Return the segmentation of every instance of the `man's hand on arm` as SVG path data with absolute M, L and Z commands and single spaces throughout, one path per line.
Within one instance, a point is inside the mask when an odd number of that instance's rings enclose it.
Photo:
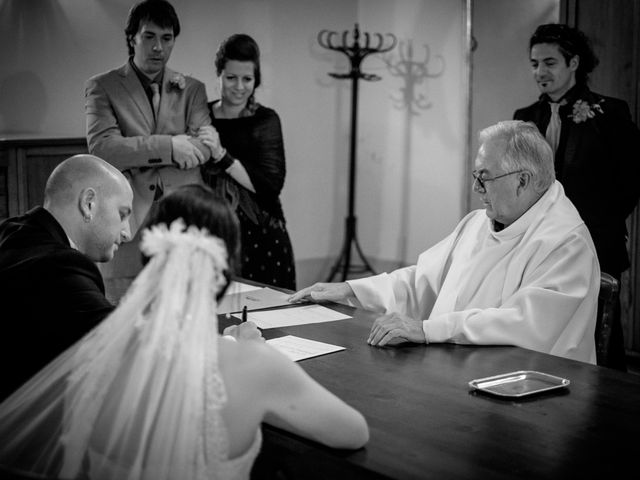
M 171 138 L 172 148 L 172 156 L 173 162 L 177 164 L 180 169 L 188 169 L 197 167 L 205 161 L 205 156 L 191 140 L 189 136 L 183 134 L 174 136 Z
M 197 148 L 202 155 L 203 160 L 199 163 L 202 165 L 208 162 L 211 158 L 211 150 L 199 139 L 195 137 L 189 137 L 189 141 L 193 146 Z
M 368 338 L 367 343 L 374 346 L 394 345 L 405 342 L 420 343 L 426 343 L 422 320 L 415 320 L 405 315 L 398 313 L 392 313 L 378 317 L 374 322 Z
M 329 301 L 339 302 L 356 296 L 347 282 L 341 282 L 339 283 L 317 283 L 304 289 L 300 290 L 289 297 L 288 301 L 294 303 L 304 301 L 312 301 L 316 302 Z
M 243 341 L 244 340 L 260 341 L 264 341 L 262 334 L 255 323 L 251 321 L 247 321 L 237 325 L 233 325 L 228 327 L 224 329 L 223 334 L 225 336 L 230 336 L 237 340 Z

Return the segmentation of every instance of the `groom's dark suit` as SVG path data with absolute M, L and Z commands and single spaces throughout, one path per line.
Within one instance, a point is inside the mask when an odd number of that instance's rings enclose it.
M 0 224 L 0 294 L 3 300 L 2 331 L 0 338 L 0 367 L 1 371 L 0 398 L 5 397 L 88 332 L 112 311 L 113 307 L 105 297 L 103 280 L 97 267 L 88 257 L 71 247 L 67 236 L 61 226 L 50 213 L 38 206 L 24 215 L 7 219 Z

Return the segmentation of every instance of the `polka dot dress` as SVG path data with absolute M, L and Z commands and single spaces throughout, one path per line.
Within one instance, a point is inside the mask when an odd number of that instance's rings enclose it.
M 279 195 L 286 172 L 281 124 L 278 114 L 272 109 L 258 105 L 253 115 L 236 118 L 216 118 L 213 109 L 214 101 L 210 105 L 213 125 L 218 132 L 222 144 L 231 156 L 241 162 L 255 187 L 255 194 L 231 180 L 230 188 L 237 190 L 237 204 L 236 211 L 241 225 L 241 241 L 240 274 L 243 278 L 274 286 L 296 290 L 296 277 L 292 247 L 286 227 Z M 219 172 L 214 172 L 212 178 L 208 176 L 205 181 L 213 187 L 218 185 Z M 232 194 L 230 200 L 234 203 Z
M 239 208 L 237 212 L 241 227 L 242 237 L 241 264 L 241 276 L 247 279 L 279 287 L 296 290 L 296 279 L 294 259 L 290 239 L 283 221 L 272 219 L 268 225 L 257 225 L 250 221 Z

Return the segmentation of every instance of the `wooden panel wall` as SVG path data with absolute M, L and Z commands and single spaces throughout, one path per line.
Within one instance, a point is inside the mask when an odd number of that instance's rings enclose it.
M 65 159 L 73 155 L 87 153 L 86 139 L 84 137 L 62 138 L 32 137 L 34 138 L 13 138 L 9 137 L 0 138 L 0 219 L 21 214 L 34 207 L 43 203 L 44 190 L 46 182 L 52 170 Z

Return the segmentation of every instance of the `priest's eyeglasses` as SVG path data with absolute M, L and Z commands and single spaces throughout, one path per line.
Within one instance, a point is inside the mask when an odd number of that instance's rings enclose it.
M 522 172 L 526 170 L 519 170 L 510 172 L 500 175 L 493 177 L 483 177 L 483 173 L 482 173 L 475 170 L 471 173 L 474 179 L 474 186 L 477 181 L 478 190 L 481 194 L 486 192 L 486 188 L 485 183 L 496 180 L 506 176 Z

